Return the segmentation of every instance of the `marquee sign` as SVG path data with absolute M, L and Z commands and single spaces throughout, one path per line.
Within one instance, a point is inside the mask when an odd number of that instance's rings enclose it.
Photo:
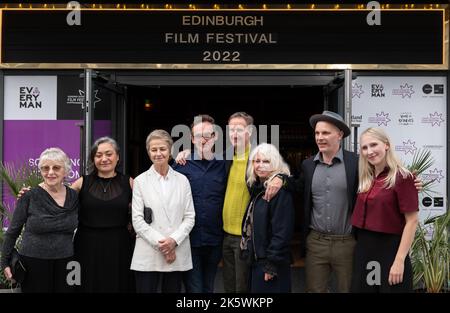
M 137 64 L 262 64 L 417 64 L 444 65 L 444 10 L 381 10 L 381 25 L 369 25 L 367 21 L 368 10 L 172 10 L 81 10 L 81 25 L 67 25 L 66 18 L 69 10 L 2 10 L 1 64 L 38 63 L 55 63 L 78 64 L 82 63 Z

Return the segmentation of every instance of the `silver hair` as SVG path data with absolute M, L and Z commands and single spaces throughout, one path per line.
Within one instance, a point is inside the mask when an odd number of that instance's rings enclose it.
M 250 187 L 257 179 L 257 178 L 254 172 L 253 160 L 255 159 L 257 154 L 259 154 L 269 160 L 272 167 L 272 171 L 268 181 L 278 174 L 283 174 L 290 175 L 289 166 L 286 164 L 278 150 L 274 145 L 266 143 L 262 143 L 256 147 L 251 153 L 249 159 L 249 164 L 247 168 L 247 183 Z
M 97 169 L 95 165 L 95 156 L 97 153 L 98 149 L 100 145 L 106 143 L 111 145 L 115 151 L 118 156 L 120 155 L 120 150 L 119 146 L 116 141 L 113 138 L 106 136 L 97 139 L 93 144 L 90 151 L 88 168 L 90 173 L 92 174 L 97 172 Z
M 39 158 L 38 167 L 41 168 L 43 162 L 48 160 L 62 162 L 64 165 L 66 175 L 67 174 L 71 171 L 72 167 L 71 166 L 71 162 L 69 158 L 65 152 L 61 149 L 57 147 L 52 147 L 47 149 L 42 152 Z
M 150 142 L 153 140 L 158 139 L 162 140 L 166 142 L 169 148 L 169 151 L 173 150 L 172 149 L 173 144 L 173 140 L 169 133 L 167 131 L 160 129 L 155 129 L 157 130 L 153 130 L 147 137 L 146 142 L 146 148 L 148 153 L 150 150 Z

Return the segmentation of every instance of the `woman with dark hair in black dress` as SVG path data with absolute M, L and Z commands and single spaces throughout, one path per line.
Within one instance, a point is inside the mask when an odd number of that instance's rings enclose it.
M 109 137 L 102 137 L 95 142 L 91 151 L 90 160 L 93 166 L 91 174 L 80 177 L 71 187 L 79 192 L 80 209 L 79 214 L 79 225 L 75 237 L 75 257 L 81 266 L 81 285 L 79 289 L 82 292 L 134 292 L 134 281 L 130 267 L 134 243 L 134 236 L 130 234 L 131 225 L 130 220 L 130 207 L 132 196 L 132 185 L 133 181 L 129 176 L 119 173 L 116 169 L 119 159 L 119 149 L 117 143 Z

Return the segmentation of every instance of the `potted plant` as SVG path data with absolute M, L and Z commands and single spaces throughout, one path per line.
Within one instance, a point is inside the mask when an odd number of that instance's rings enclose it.
M 42 180 L 42 178 L 38 172 L 33 168 L 27 165 L 21 165 L 17 166 L 13 164 L 11 165 L 0 164 L 0 178 L 6 185 L 10 194 L 16 199 L 20 189 L 24 186 L 29 186 L 33 187 L 38 185 Z M 11 220 L 11 211 L 14 211 L 10 209 L 10 203 L 4 202 L 0 203 L 0 257 L 1 255 L 1 248 L 3 244 L 3 240 L 7 227 L 5 227 L 5 219 Z M 6 279 L 3 271 L 0 271 L 0 292 L 19 292 L 20 290 L 16 284 Z M 20 236 L 16 244 L 17 248 L 20 244 Z
M 426 292 L 435 293 L 449 291 L 450 275 L 449 267 L 450 265 L 450 243 L 449 239 L 450 219 L 450 210 L 447 209 L 446 213 L 440 215 L 427 218 L 423 223 L 419 223 L 411 248 L 410 253 L 411 261 L 413 269 L 413 282 L 415 290 L 421 290 Z M 407 168 L 419 175 L 432 166 L 434 162 L 429 151 L 419 151 L 413 158 L 412 164 Z M 429 194 L 434 192 L 432 189 L 434 182 L 433 180 L 424 183 L 423 193 Z
M 15 292 L 20 292 L 20 289 L 14 282 L 7 280 L 2 270 L 0 270 L 0 293 Z M 4 204 L 0 204 L 0 219 L 1 223 L 0 232 L 0 258 L 1 256 L 1 250 L 5 233 L 5 229 L 3 226 L 3 221 L 5 217 L 8 218 L 10 217 L 9 211 L 7 207 L 6 208 Z
M 431 293 L 449 292 L 450 272 L 449 268 L 450 264 L 450 243 L 449 239 L 450 219 L 450 212 L 448 209 L 445 214 L 426 219 L 423 224 L 419 224 L 415 236 L 411 249 L 411 259 L 413 268 L 414 280 L 415 289 L 424 290 Z

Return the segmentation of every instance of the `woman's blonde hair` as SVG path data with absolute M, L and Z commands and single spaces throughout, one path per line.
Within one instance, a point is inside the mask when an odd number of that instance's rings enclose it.
M 276 147 L 274 145 L 266 143 L 262 143 L 256 147 L 251 153 L 249 157 L 249 164 L 247 168 L 247 183 L 250 187 L 257 179 L 257 178 L 254 172 L 253 160 L 255 159 L 257 154 L 269 160 L 272 167 L 271 176 L 266 180 L 265 184 L 277 174 L 283 174 L 290 175 L 289 166 L 284 162 L 283 158 Z
M 410 175 L 412 175 L 402 164 L 395 154 L 390 139 L 384 130 L 380 128 L 368 128 L 360 135 L 360 149 L 361 151 L 361 141 L 363 136 L 367 135 L 386 144 L 389 147 L 386 151 L 386 155 L 385 155 L 388 172 L 387 176 L 384 180 L 384 188 L 391 188 L 395 185 L 397 174 L 400 173 L 405 178 Z M 359 183 L 358 192 L 366 192 L 370 189 L 375 178 L 375 167 L 369 163 L 366 156 L 364 156 L 360 150 L 359 162 Z

